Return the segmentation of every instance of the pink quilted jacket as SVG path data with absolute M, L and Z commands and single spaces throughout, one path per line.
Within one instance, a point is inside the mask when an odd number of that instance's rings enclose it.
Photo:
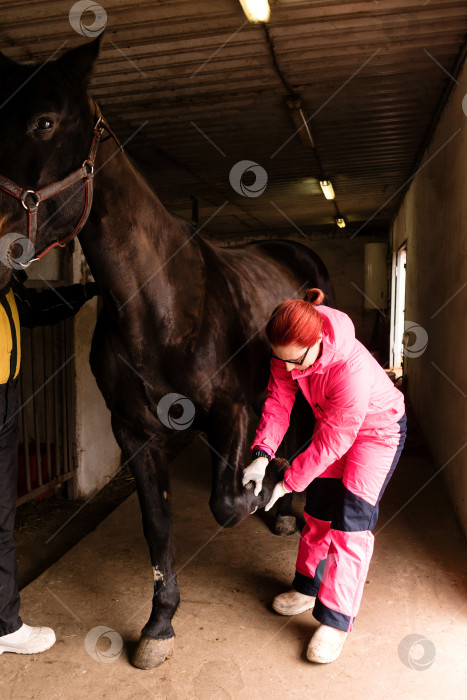
M 394 385 L 378 362 L 355 336 L 354 324 L 346 313 L 320 305 L 314 308 L 323 316 L 323 345 L 321 355 L 310 368 L 302 370 L 298 368 L 287 371 L 283 362 L 271 358 L 271 373 L 261 417 L 252 446 L 259 446 L 273 456 L 286 433 L 296 392 L 299 386 L 310 405 L 317 420 L 311 445 L 296 458 L 285 474 L 284 481 L 289 490 L 302 491 L 331 464 L 336 461 L 346 453 L 360 432 L 376 439 L 384 439 L 384 430 L 399 420 L 405 412 L 404 396 Z

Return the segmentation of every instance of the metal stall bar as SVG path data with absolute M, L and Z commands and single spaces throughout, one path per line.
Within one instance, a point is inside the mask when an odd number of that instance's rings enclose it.
M 74 441 L 72 442 L 74 413 L 73 407 L 74 385 L 74 365 L 71 359 L 73 348 L 73 333 L 72 318 L 53 327 L 41 327 L 31 330 L 23 329 L 23 354 L 19 382 L 21 400 L 20 423 L 20 432 L 22 443 L 19 447 L 20 479 L 17 506 L 53 489 L 55 485 L 71 480 L 75 475 Z

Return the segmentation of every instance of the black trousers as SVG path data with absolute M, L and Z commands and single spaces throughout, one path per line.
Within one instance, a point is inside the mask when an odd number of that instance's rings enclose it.
M 19 404 L 16 386 L 18 380 L 11 380 L 5 384 L 0 384 L 0 636 L 14 632 L 21 627 L 22 622 L 19 616 L 20 600 L 18 585 L 16 551 L 13 533 L 15 520 L 17 489 Z

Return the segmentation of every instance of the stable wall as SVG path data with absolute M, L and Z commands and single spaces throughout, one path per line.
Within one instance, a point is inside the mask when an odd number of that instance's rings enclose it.
M 377 317 L 380 312 L 375 309 L 364 309 L 364 247 L 366 243 L 375 242 L 380 242 L 384 239 L 371 236 L 360 235 L 352 239 L 346 238 L 324 239 L 312 241 L 309 245 L 321 258 L 325 264 L 334 287 L 338 309 L 348 314 L 354 323 L 356 336 L 365 346 L 369 347 Z
M 75 496 L 83 498 L 89 496 L 107 484 L 120 467 L 121 453 L 111 428 L 111 414 L 98 387 L 89 364 L 89 356 L 92 338 L 98 315 L 98 297 L 94 297 L 83 306 L 78 315 L 74 316 L 74 340 L 75 395 L 77 476 L 75 482 Z M 73 282 L 83 283 L 92 279 L 79 242 L 75 239 L 75 251 L 73 257 Z
M 436 469 L 442 472 L 459 521 L 467 534 L 467 296 L 467 181 L 464 173 L 467 159 L 467 66 L 464 65 L 454 89 L 442 113 L 432 138 L 393 224 L 393 247 L 395 251 L 407 239 L 406 290 L 405 319 L 421 326 L 428 333 L 428 345 L 420 357 L 404 357 L 404 373 L 408 378 L 408 395 L 424 437 L 433 457 Z

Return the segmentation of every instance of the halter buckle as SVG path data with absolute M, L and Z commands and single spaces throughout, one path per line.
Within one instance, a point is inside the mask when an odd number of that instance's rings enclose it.
M 87 173 L 87 177 L 93 177 L 94 175 L 94 162 L 88 159 L 83 162 L 82 167 L 86 168 Z
M 105 127 L 104 120 L 102 115 L 100 115 L 97 120 L 94 129 L 95 133 L 100 137 L 104 131 Z
M 39 193 L 32 190 L 23 190 L 20 196 L 20 200 L 24 208 L 30 213 L 37 211 L 41 198 Z M 33 202 L 28 204 L 26 199 L 29 195 L 33 200 Z

